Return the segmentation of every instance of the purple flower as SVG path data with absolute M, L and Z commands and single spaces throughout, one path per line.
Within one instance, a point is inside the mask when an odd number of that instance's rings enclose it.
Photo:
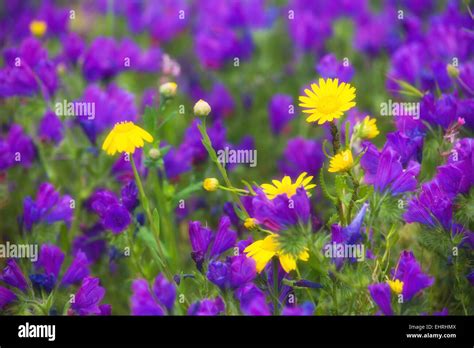
M 0 286 L 0 309 L 4 309 L 5 306 L 12 302 L 17 298 L 15 294 L 10 290 L 7 288 Z
M 377 283 L 368 286 L 369 291 L 372 298 L 381 310 L 383 314 L 388 315 L 393 315 L 393 312 L 391 304 L 391 291 L 390 286 L 386 283 Z
M 10 127 L 6 140 L 8 144 L 9 155 L 9 159 L 8 163 L 12 164 L 16 162 L 25 168 L 29 168 L 32 164 L 36 157 L 36 149 L 34 144 L 32 140 L 28 135 L 24 133 L 23 129 L 20 125 L 14 124 Z
M 221 313 L 225 310 L 225 304 L 221 297 L 216 297 L 214 300 L 210 299 L 205 299 L 194 303 L 189 307 L 188 311 L 188 315 L 203 316 L 212 316 L 217 315 Z
M 316 67 L 317 73 L 323 78 L 338 78 L 342 82 L 351 82 L 354 72 L 354 70 L 348 62 L 347 66 L 343 63 L 339 62 L 334 54 L 330 53 L 321 58 L 319 62 Z
M 105 254 L 107 246 L 106 241 L 99 236 L 104 232 L 104 228 L 100 222 L 95 224 L 89 228 L 81 228 L 84 234 L 76 237 L 73 242 L 73 252 L 75 255 L 79 251 L 83 251 L 86 255 L 87 259 L 92 263 L 96 262 L 101 256 Z
M 271 129 L 274 135 L 280 134 L 288 123 L 293 117 L 294 111 L 293 99 L 291 96 L 283 94 L 275 94 L 270 101 L 268 107 L 268 112 L 270 123 Z
M 61 40 L 63 48 L 63 54 L 64 58 L 72 64 L 76 64 L 79 58 L 83 55 L 85 46 L 85 42 L 78 33 L 70 32 L 63 36 Z
M 301 173 L 306 172 L 310 175 L 318 175 L 320 169 L 324 159 L 324 156 L 321 145 L 318 141 L 308 140 L 301 137 L 296 137 L 288 141 L 283 157 L 279 163 L 280 170 L 284 175 L 288 175 L 295 180 Z
M 0 280 L 9 285 L 17 288 L 25 292 L 28 286 L 26 279 L 23 274 L 23 273 L 17 264 L 13 259 L 9 259 L 6 266 L 3 270 L 0 275 Z
M 210 281 L 218 286 L 222 289 L 227 289 L 230 276 L 230 268 L 227 262 L 215 261 L 210 261 L 208 268 L 207 277 Z
M 439 225 L 448 230 L 451 228 L 453 211 L 453 202 L 449 196 L 441 187 L 438 181 L 436 179 L 422 185 L 421 192 L 418 197 L 412 198 L 409 202 L 404 216 L 405 222 L 418 222 L 433 227 L 435 227 Z
M 134 181 L 130 181 L 122 187 L 121 194 L 121 201 L 124 206 L 131 212 L 137 207 L 139 203 L 138 198 L 138 189 Z
M 192 169 L 192 160 L 193 150 L 184 144 L 176 148 L 171 147 L 168 151 L 163 158 L 165 170 L 167 178 L 174 180 L 178 179 L 179 175 L 180 175 L 189 171 Z M 162 143 L 163 147 L 166 144 Z
M 432 94 L 427 94 L 421 99 L 420 109 L 420 113 L 421 119 L 425 120 L 434 125 L 439 125 L 445 129 L 447 129 L 457 118 L 457 99 L 453 95 L 443 94 L 437 101 Z
M 365 145 L 367 149 L 366 153 L 361 158 L 361 165 L 365 172 L 364 180 L 368 184 L 373 184 L 376 190 L 382 192 L 389 188 L 393 196 L 407 191 L 411 191 L 416 189 L 417 182 L 416 177 L 419 173 L 420 169 L 419 163 L 412 161 L 408 163 L 408 167 L 404 169 L 401 161 L 401 157 L 391 146 L 385 146 L 383 150 L 379 153 L 376 147 L 368 141 Z
M 153 291 L 156 296 L 157 300 L 170 311 L 173 309 L 174 304 L 176 297 L 176 289 L 174 284 L 168 280 L 160 273 L 155 279 L 153 287 Z
M 160 273 L 155 279 L 152 291 L 150 289 L 148 282 L 144 279 L 137 279 L 132 284 L 131 311 L 132 315 L 164 315 L 166 310 L 170 313 L 173 308 L 176 296 L 176 289 L 174 284 L 168 280 Z
M 216 235 L 209 228 L 203 227 L 199 221 L 191 221 L 189 224 L 189 236 L 192 248 L 191 256 L 196 263 L 198 269 L 202 270 L 202 264 L 205 259 L 212 259 L 218 256 L 235 245 L 237 237 L 236 232 L 230 229 L 231 224 L 230 220 L 227 216 L 223 216 L 220 220 Z
M 207 101 L 212 107 L 212 111 L 211 116 L 215 119 L 220 119 L 228 116 L 234 111 L 235 107 L 235 103 L 233 99 L 232 95 L 223 83 L 215 83 L 213 86 L 211 91 L 199 96 L 195 99 L 203 99 Z
M 315 308 L 313 304 L 309 302 L 305 302 L 300 306 L 295 306 L 289 307 L 291 306 L 286 306 L 282 311 L 282 315 L 289 316 L 308 316 L 313 315 Z
M 54 94 L 58 86 L 58 80 L 54 64 L 48 60 L 47 50 L 41 46 L 41 42 L 32 37 L 29 37 L 22 41 L 19 48 L 9 48 L 4 51 L 5 68 L 0 70 L 0 96 L 7 97 L 18 95 L 23 96 L 29 96 L 41 91 L 44 97 L 47 98 Z
M 164 310 L 161 306 L 155 299 L 150 291 L 148 283 L 145 279 L 136 279 L 132 284 L 131 310 L 131 315 L 164 315 Z
M 46 141 L 52 142 L 56 144 L 60 143 L 64 136 L 64 132 L 63 125 L 61 121 L 53 111 L 48 110 L 40 122 L 38 130 L 38 134 L 41 140 Z
M 42 269 L 45 275 L 53 275 L 55 279 L 57 279 L 62 265 L 64 260 L 65 255 L 60 248 L 54 245 L 48 244 L 43 244 L 41 247 L 39 256 L 38 261 L 34 264 L 36 270 Z
M 431 286 L 434 282 L 434 278 L 423 273 L 420 265 L 414 257 L 413 252 L 405 250 L 401 253 L 398 266 L 394 269 L 392 269 L 392 275 L 394 279 L 397 279 L 403 282 L 403 289 L 402 293 L 404 301 L 408 301 L 414 297 L 417 293 L 426 288 Z
M 86 205 L 90 211 L 94 212 L 100 216 L 104 216 L 105 212 L 109 206 L 115 204 L 119 204 L 119 201 L 115 193 L 107 189 L 98 189 L 92 194 L 86 203 Z
M 42 183 L 38 190 L 36 200 L 33 201 L 31 197 L 25 197 L 23 204 L 23 222 L 27 230 L 30 231 L 33 225 L 42 222 L 50 224 L 60 221 L 64 221 L 69 228 L 73 217 L 73 210 L 71 207 L 71 197 L 67 195 L 61 197 L 58 191 L 56 191 L 52 185 L 48 183 Z
M 111 129 L 116 123 L 124 121 L 136 121 L 138 112 L 135 103 L 133 94 L 120 88 L 114 84 L 109 84 L 106 90 L 102 90 L 96 85 L 89 85 L 84 91 L 82 98 L 76 102 L 81 103 L 88 103 L 85 105 L 94 105 L 94 115 L 89 115 L 85 112 L 81 115 L 76 115 L 83 130 L 91 142 L 95 144 L 97 136 L 103 132 Z
M 102 218 L 102 221 L 105 228 L 110 230 L 114 233 L 117 234 L 122 232 L 130 225 L 131 221 L 131 217 L 129 211 L 123 206 L 119 204 L 112 204 L 106 209 Z
M 108 79 L 116 75 L 124 66 L 124 61 L 120 61 L 117 57 L 121 56 L 116 43 L 112 38 L 104 37 L 96 37 L 84 54 L 83 73 L 88 81 L 95 81 L 101 79 Z
M 72 284 L 78 283 L 84 278 L 90 274 L 89 266 L 89 262 L 85 253 L 79 250 L 76 255 L 68 269 L 65 272 L 62 279 L 61 285 L 66 287 Z
M 249 283 L 241 287 L 236 290 L 235 297 L 239 300 L 240 304 L 241 311 L 246 315 L 259 316 L 266 316 L 271 315 L 271 311 L 266 301 L 265 295 L 254 283 Z
M 304 188 L 298 188 L 296 194 L 291 197 L 291 204 L 286 194 L 279 195 L 272 200 L 268 199 L 261 189 L 257 189 L 257 195 L 251 199 L 249 214 L 261 224 L 270 230 L 276 232 L 301 224 L 305 225 L 309 222 L 311 205 L 310 206 L 310 201 Z
M 105 289 L 99 285 L 100 281 L 99 278 L 85 277 L 82 282 L 81 286 L 75 295 L 74 301 L 71 305 L 72 313 L 80 315 L 102 315 L 104 308 L 99 305 L 103 298 L 105 294 Z

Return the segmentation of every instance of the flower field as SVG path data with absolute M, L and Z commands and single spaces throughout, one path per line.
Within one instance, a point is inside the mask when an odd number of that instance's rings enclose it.
M 474 315 L 474 18 L 469 1 L 269 0 L 179 0 L 23 1 L 4 0 L 0 6 L 0 315 L 285 315 Z

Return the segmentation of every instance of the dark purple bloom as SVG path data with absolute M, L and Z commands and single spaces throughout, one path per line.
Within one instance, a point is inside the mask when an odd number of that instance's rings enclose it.
M 214 300 L 210 299 L 205 299 L 194 303 L 189 307 L 188 311 L 188 315 L 203 316 L 211 316 L 218 315 L 225 310 L 225 304 L 221 297 L 216 297 Z
M 433 125 L 439 125 L 445 129 L 447 129 L 457 118 L 457 99 L 453 95 L 447 94 L 443 94 L 437 101 L 432 94 L 427 94 L 421 99 L 420 110 L 420 115 L 421 119 L 427 121 Z
M 153 287 L 153 291 L 157 299 L 168 311 L 172 311 L 176 297 L 176 289 L 174 284 L 168 280 L 160 273 L 155 279 Z
M 36 270 L 42 269 L 47 276 L 52 275 L 57 279 L 62 265 L 64 260 L 65 255 L 60 248 L 54 245 L 48 244 L 43 244 L 41 247 L 39 256 L 38 261 L 34 264 Z
M 403 282 L 403 289 L 402 293 L 404 301 L 408 301 L 414 297 L 420 291 L 430 286 L 434 283 L 434 278 L 423 273 L 420 265 L 414 257 L 413 252 L 404 250 L 400 256 L 398 267 L 392 270 L 392 275 L 394 279 L 398 279 Z
M 237 288 L 252 281 L 256 276 L 256 265 L 254 259 L 246 257 L 245 255 L 239 255 L 231 257 L 230 268 L 230 284 L 232 288 Z
M 100 216 L 104 216 L 106 211 L 108 207 L 115 204 L 119 204 L 119 201 L 115 193 L 109 190 L 105 189 L 97 189 L 91 196 L 86 203 L 87 207 L 94 212 Z
M 230 229 L 231 224 L 230 220 L 227 216 L 223 216 L 220 220 L 217 233 L 213 234 L 209 228 L 202 226 L 200 222 L 196 221 L 191 221 L 189 224 L 189 236 L 192 248 L 192 257 L 200 271 L 202 268 L 202 264 L 205 259 L 212 259 L 217 257 L 221 254 L 235 245 L 237 236 L 235 231 Z
M 237 289 L 235 293 L 235 297 L 239 300 L 240 304 L 241 311 L 246 315 L 259 316 L 266 316 L 271 315 L 271 311 L 266 301 L 265 295 L 254 283 L 249 283 Z
M 138 198 L 138 189 L 134 181 L 130 181 L 122 187 L 121 194 L 121 201 L 124 206 L 131 212 L 137 207 L 139 203 Z
M 316 70 L 322 78 L 338 78 L 342 82 L 351 82 L 354 72 L 354 70 L 348 61 L 346 65 L 345 63 L 339 62 L 334 54 L 330 53 L 321 58 L 319 62 L 316 67 Z
M 230 276 L 230 268 L 228 262 L 214 261 L 210 261 L 208 268 L 207 277 L 210 281 L 218 286 L 223 289 L 227 288 Z
M 14 124 L 10 128 L 10 129 L 6 139 L 9 145 L 9 154 L 11 162 L 16 162 L 22 166 L 28 168 L 32 165 L 33 162 L 36 157 L 36 149 L 34 144 L 32 140 L 28 135 L 24 133 L 23 129 L 20 125 Z
M 38 134 L 41 140 L 46 141 L 52 142 L 56 144 L 60 143 L 64 136 L 64 132 L 63 125 L 61 121 L 53 111 L 48 110 L 40 122 L 38 130 Z
M 411 191 L 415 189 L 417 184 L 416 177 L 419 173 L 420 169 L 420 165 L 416 162 L 409 162 L 408 167 L 404 169 L 401 161 L 401 157 L 391 146 L 385 146 L 383 150 L 379 153 L 376 147 L 369 142 L 365 142 L 367 150 L 361 159 L 361 165 L 365 172 L 365 182 L 368 184 L 373 184 L 376 190 L 382 192 L 389 188 L 393 196 L 407 191 Z
M 451 228 L 453 211 L 453 203 L 450 197 L 441 187 L 438 181 L 436 179 L 422 185 L 421 192 L 418 197 L 414 197 L 409 201 L 407 209 L 404 215 L 405 222 L 418 222 L 433 227 L 435 227 L 439 225 L 448 230 Z
M 50 183 L 42 183 L 38 190 L 36 200 L 33 201 L 31 197 L 25 197 L 23 204 L 23 222 L 27 230 L 30 231 L 33 225 L 40 222 L 45 222 L 49 224 L 52 224 L 59 221 L 64 221 L 69 228 L 73 217 L 73 210 L 71 206 L 71 197 L 67 195 L 61 196 Z
M 380 308 L 383 314 L 388 315 L 393 315 L 393 310 L 391 304 L 391 291 L 390 286 L 386 283 L 377 283 L 368 286 L 369 291 L 371 296 L 374 301 Z
M 280 134 L 288 123 L 294 116 L 294 110 L 293 99 L 291 96 L 283 94 L 275 94 L 270 101 L 268 107 L 268 112 L 270 123 L 271 129 L 274 134 Z
M 82 98 L 76 102 L 83 103 L 88 103 L 85 105 L 94 105 L 94 115 L 88 115 L 86 112 L 81 115 L 76 115 L 81 126 L 91 142 L 95 144 L 97 136 L 105 131 L 109 131 L 117 122 L 128 121 L 136 122 L 138 112 L 135 104 L 134 95 L 114 84 L 110 84 L 105 91 L 96 85 L 89 85 L 84 91 Z
M 23 96 L 29 96 L 41 91 L 44 97 L 47 98 L 54 94 L 58 86 L 58 80 L 55 65 L 48 58 L 46 49 L 42 47 L 41 42 L 31 36 L 22 41 L 19 48 L 9 48 L 4 51 L 5 68 L 0 70 L 0 96 L 7 97 L 18 95 Z
M 105 294 L 105 289 L 99 285 L 100 281 L 99 278 L 85 277 L 82 282 L 81 286 L 75 295 L 74 301 L 71 305 L 72 312 L 79 315 L 98 315 L 102 314 L 101 308 L 99 304 L 102 300 Z
M 10 290 L 7 288 L 0 286 L 0 309 L 4 309 L 5 306 L 12 302 L 17 298 L 15 294 Z
M 301 173 L 305 172 L 313 176 L 318 174 L 324 159 L 324 156 L 321 145 L 318 141 L 305 139 L 301 137 L 296 137 L 288 141 L 283 157 L 279 163 L 280 171 L 285 175 L 289 175 L 292 179 L 296 179 Z
M 0 280 L 9 285 L 17 288 L 23 291 L 27 289 L 28 285 L 26 279 L 23 274 L 23 273 L 17 264 L 13 259 L 9 259 L 6 266 L 0 274 Z
M 76 255 L 68 269 L 65 272 L 62 278 L 61 285 L 66 286 L 80 282 L 84 278 L 90 274 L 89 266 L 89 262 L 85 253 L 79 250 Z
M 177 179 L 180 175 L 189 171 L 192 169 L 192 157 L 193 153 L 192 149 L 183 143 L 182 145 L 177 148 L 171 147 L 168 151 L 163 158 L 165 170 L 167 178 L 172 179 Z
M 276 232 L 301 224 L 305 225 L 309 222 L 311 205 L 305 189 L 301 187 L 297 189 L 297 193 L 290 198 L 289 199 L 286 194 L 279 195 L 272 200 L 268 199 L 261 189 L 257 189 L 257 195 L 251 199 L 251 208 L 249 213 L 253 218 L 257 219 L 258 223 L 263 225 L 270 230 Z
M 73 252 L 75 255 L 79 251 L 83 251 L 86 255 L 88 260 L 92 263 L 96 262 L 101 256 L 105 254 L 107 246 L 106 241 L 99 236 L 104 232 L 104 228 L 100 222 L 89 228 L 81 228 L 84 234 L 76 237 L 73 242 Z
M 138 279 L 132 282 L 132 286 L 131 309 L 131 315 L 164 315 L 164 310 L 160 304 L 156 300 L 150 290 L 148 282 L 144 279 Z
M 289 316 L 308 316 L 313 315 L 315 308 L 313 304 L 309 302 L 306 302 L 299 306 L 286 306 L 282 311 L 282 315 Z
M 112 204 L 106 209 L 102 218 L 102 221 L 105 228 L 110 230 L 116 234 L 123 232 L 127 228 L 131 222 L 131 217 L 129 211 L 123 206 L 119 204 Z
M 200 97 L 197 99 L 203 99 L 207 101 L 211 105 L 212 109 L 211 116 L 215 119 L 220 119 L 228 116 L 234 111 L 235 107 L 235 103 L 233 99 L 232 95 L 223 83 L 215 83 L 213 86 L 211 91 Z
M 78 33 L 70 32 L 63 36 L 61 40 L 63 47 L 63 55 L 67 60 L 73 64 L 76 64 L 78 60 L 82 55 L 84 51 L 85 45 L 84 41 Z

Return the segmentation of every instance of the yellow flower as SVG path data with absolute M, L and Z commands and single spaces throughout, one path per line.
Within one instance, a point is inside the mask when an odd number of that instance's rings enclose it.
M 403 290 L 404 283 L 398 279 L 394 279 L 396 280 L 387 280 L 387 282 L 389 285 L 392 291 L 397 294 L 401 294 Z
M 275 256 L 279 258 L 280 263 L 283 269 L 288 273 L 291 271 L 296 269 L 296 265 L 297 259 L 292 255 L 283 253 L 278 242 L 278 235 L 272 234 L 261 240 L 259 240 L 246 247 L 244 251 L 247 255 L 255 260 L 256 264 L 256 269 L 259 274 L 262 271 L 270 260 Z M 309 255 L 307 248 L 298 255 L 298 259 L 304 261 L 308 261 Z
M 212 192 L 217 190 L 219 185 L 219 181 L 215 178 L 206 178 L 203 182 L 203 188 L 207 191 Z
M 377 127 L 375 118 L 371 118 L 367 115 L 364 119 L 358 126 L 358 135 L 363 139 L 371 139 L 375 137 L 380 133 Z
M 294 184 L 289 176 L 284 176 L 281 182 L 277 180 L 272 180 L 273 185 L 269 184 L 262 184 L 261 186 L 268 199 L 272 200 L 277 196 L 281 194 L 286 194 L 289 199 L 294 195 L 295 195 L 298 188 L 302 186 L 307 192 L 316 186 L 315 184 L 309 184 L 313 178 L 313 176 L 306 177 L 307 173 L 303 171 L 299 176 Z
M 47 23 L 44 21 L 38 20 L 34 20 L 30 22 L 29 27 L 31 33 L 35 36 L 40 37 L 44 36 L 47 30 Z
M 140 148 L 144 146 L 144 140 L 148 142 L 153 142 L 153 138 L 152 135 L 132 122 L 119 122 L 121 123 L 116 123 L 114 127 L 107 136 L 102 146 L 102 150 L 106 151 L 107 155 L 113 155 L 118 152 L 125 152 L 133 154 L 136 148 Z
M 257 220 L 254 218 L 246 218 L 244 222 L 244 227 L 249 230 L 254 229 L 257 225 Z
M 330 166 L 328 170 L 330 172 L 342 172 L 347 171 L 352 168 L 353 164 L 353 159 L 352 155 L 351 150 L 348 149 L 337 154 L 331 158 L 330 162 Z
M 311 115 L 305 120 L 308 122 L 318 122 L 318 124 L 323 124 L 332 121 L 341 117 L 343 113 L 356 105 L 354 101 L 356 89 L 347 83 L 339 83 L 338 79 L 325 79 L 319 78 L 319 86 L 314 83 L 311 86 L 311 90 L 305 89 L 306 96 L 300 96 L 299 99 L 300 102 L 299 106 L 306 108 L 303 112 Z
M 206 116 L 211 112 L 211 108 L 209 104 L 205 101 L 201 99 L 194 105 L 194 109 L 193 110 L 195 115 L 198 116 Z
M 176 94 L 178 85 L 174 82 L 168 82 L 163 84 L 162 84 L 159 89 L 161 95 L 162 94 L 164 97 L 169 98 L 174 97 Z

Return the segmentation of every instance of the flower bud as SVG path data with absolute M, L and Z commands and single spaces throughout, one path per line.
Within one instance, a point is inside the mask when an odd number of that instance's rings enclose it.
M 206 178 L 203 182 L 203 188 L 207 191 L 212 192 L 217 190 L 219 185 L 219 181 L 215 178 Z
M 162 84 L 159 89 L 160 94 L 166 98 L 171 98 L 175 96 L 177 91 L 177 84 L 174 82 L 169 82 Z
M 197 116 L 206 116 L 211 112 L 211 108 L 209 104 L 205 101 L 201 99 L 194 105 L 194 114 Z
M 43 37 L 47 30 L 47 24 L 45 21 L 37 20 L 33 20 L 32 22 L 31 20 L 29 27 L 30 31 L 34 36 L 39 37 Z
M 254 229 L 257 225 L 257 220 L 254 218 L 246 218 L 244 222 L 244 227 L 249 230 L 250 230 Z
M 446 68 L 448 75 L 452 78 L 458 78 L 460 73 L 458 68 L 452 65 L 453 64 L 448 64 Z
M 160 157 L 161 153 L 159 149 L 157 148 L 151 148 L 148 153 L 149 157 L 154 160 L 158 159 Z

